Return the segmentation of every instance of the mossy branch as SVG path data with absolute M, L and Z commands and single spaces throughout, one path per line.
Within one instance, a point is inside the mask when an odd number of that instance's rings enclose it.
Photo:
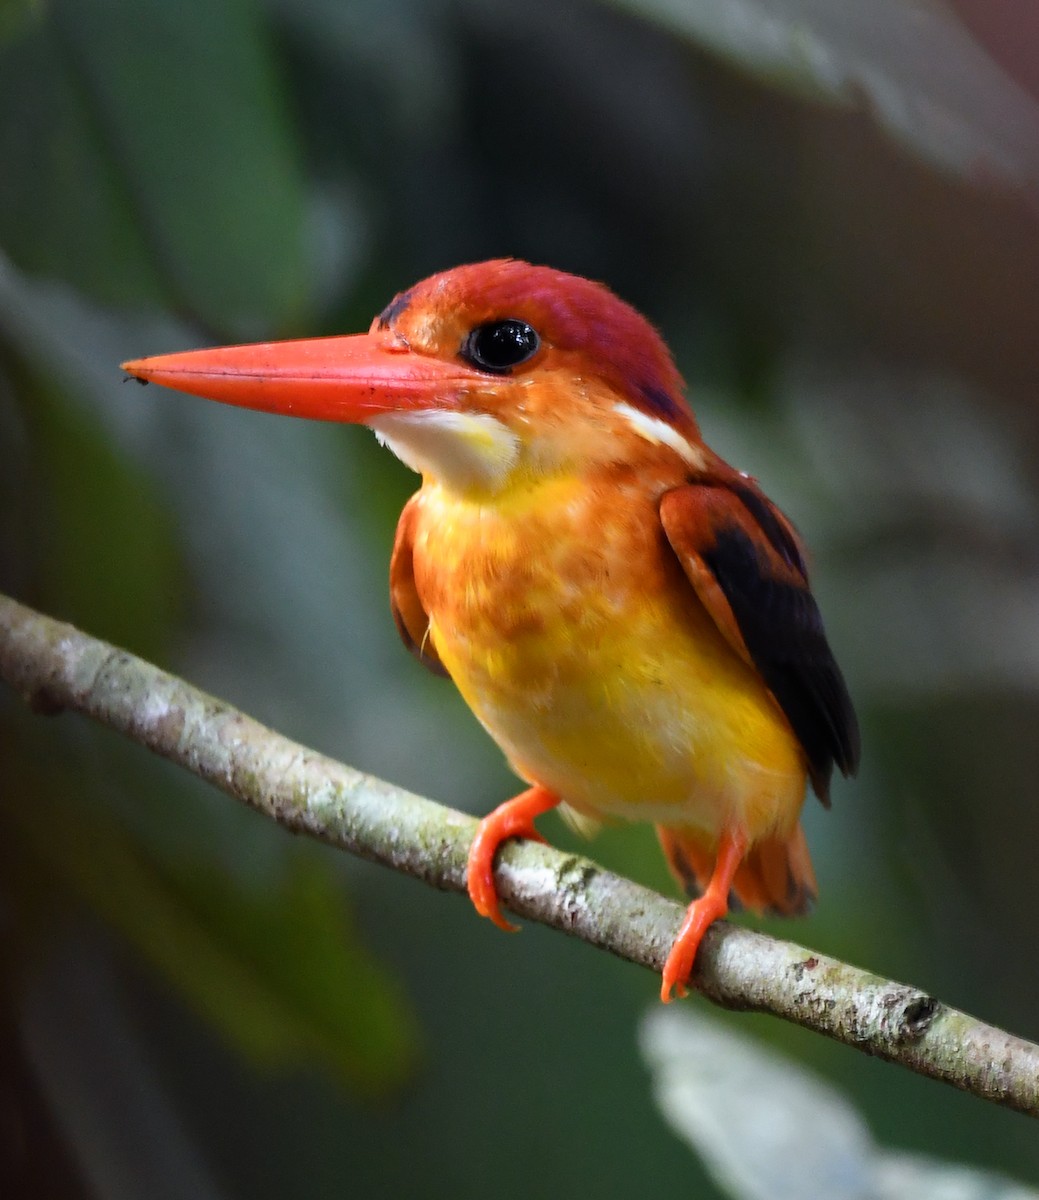
M 290 741 L 229 706 L 128 653 L 0 595 L 0 676 L 40 712 L 75 710 L 117 730 L 184 767 L 287 828 L 399 870 L 444 890 L 463 891 L 468 847 L 476 827 L 474 819 L 363 774 Z M 766 1012 L 1010 1108 L 1039 1117 L 1039 1047 L 951 1008 L 927 994 L 787 942 L 720 921 L 710 929 L 697 962 L 696 988 L 724 1008 Z M 519 916 L 544 923 L 658 973 L 683 915 L 679 904 L 602 869 L 589 860 L 529 841 L 505 846 L 496 875 L 504 902 Z

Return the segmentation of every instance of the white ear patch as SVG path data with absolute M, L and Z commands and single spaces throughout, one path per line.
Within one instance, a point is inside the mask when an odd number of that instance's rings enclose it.
M 477 485 L 493 488 L 502 485 L 519 457 L 519 440 L 499 419 L 487 414 L 476 414 L 438 409 L 425 409 L 398 413 L 380 413 L 366 422 L 381 443 L 385 445 L 403 462 L 418 473 L 460 490 Z
M 666 445 L 674 450 L 692 466 L 703 469 L 706 465 L 704 455 L 700 449 L 690 444 L 684 436 L 664 421 L 648 414 L 624 402 L 618 402 L 613 405 L 613 410 L 624 418 L 639 436 L 652 443 Z

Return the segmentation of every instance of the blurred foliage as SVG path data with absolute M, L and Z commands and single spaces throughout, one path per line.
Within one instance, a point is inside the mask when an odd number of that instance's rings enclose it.
M 886 132 L 938 167 L 977 182 L 1034 189 L 1039 181 L 1034 109 L 1030 97 L 1016 86 L 946 7 L 912 0 L 873 0 L 868 7 L 851 0 L 735 0 L 722 4 L 704 0 L 615 0 L 622 6 L 724 56 L 736 67 L 807 98 L 867 110 Z
M 111 303 L 166 303 L 226 334 L 255 332 L 299 319 L 306 295 L 303 243 L 303 185 L 296 164 L 285 100 L 275 77 L 263 14 L 250 2 L 211 4 L 190 0 L 175 5 L 52 0 L 36 25 L 7 54 L 0 89 L 0 110 L 23 118 L 2 123 L 2 152 L 10 174 L 2 192 L 4 240 L 23 268 L 55 275 Z
M 889 1151 L 874 1141 L 864 1120 L 837 1088 L 703 1011 L 661 1008 L 646 1015 L 639 1032 L 643 1056 L 652 1074 L 656 1101 L 672 1128 L 699 1153 L 723 1192 L 734 1200 L 800 1200 L 807 1196 L 824 1196 L 829 1200 L 1039 1200 L 1039 1192 L 993 1173 L 973 1170 L 934 1157 Z
M 758 477 L 800 524 L 815 555 L 815 584 L 867 730 L 864 777 L 837 789 L 833 812 L 805 811 L 824 894 L 812 921 L 776 931 L 932 990 L 1026 1036 L 1039 1037 L 1034 944 L 1039 610 L 1039 427 L 1036 16 L 1022 0 L 854 4 L 815 0 L 529 0 L 190 0 L 174 5 L 108 0 L 7 1 L 0 24 L 0 588 L 179 671 L 290 735 L 416 790 L 483 812 L 516 785 L 449 687 L 419 671 L 398 644 L 385 606 L 385 568 L 395 517 L 414 480 L 360 432 L 287 422 L 119 383 L 118 361 L 207 341 L 361 329 L 399 288 L 452 263 L 508 253 L 603 278 L 657 322 L 672 342 L 711 444 Z M 250 1196 L 578 1191 L 623 1197 L 651 1189 L 718 1195 L 656 1113 L 636 1048 L 636 1017 L 656 990 L 647 977 L 540 930 L 507 939 L 451 899 L 289 837 L 110 735 L 67 717 L 45 721 L 0 691 L 0 921 L 4 930 L 0 1102 L 22 1121 L 19 1144 L 0 1140 L 3 1195 Z M 1028 1122 L 773 1023 L 739 1020 L 841 1082 L 882 1143 L 1036 1180 L 1039 1154 Z M 609 829 L 592 849 L 605 863 L 662 887 L 670 886 L 648 829 Z

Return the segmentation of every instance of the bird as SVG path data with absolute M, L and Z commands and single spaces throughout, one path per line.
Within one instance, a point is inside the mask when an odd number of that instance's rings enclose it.
M 422 479 L 399 519 L 389 565 L 391 611 L 404 646 L 430 670 L 450 678 L 526 788 L 482 818 L 467 858 L 467 890 L 477 912 L 508 930 L 493 875 L 497 850 L 510 837 L 542 839 L 534 819 L 556 807 L 579 825 L 652 822 L 670 868 L 692 899 L 662 968 L 661 1000 L 685 996 L 704 932 L 736 903 L 755 912 L 795 915 L 808 910 L 818 888 L 800 818 L 808 785 L 828 808 L 833 770 L 854 775 L 861 753 L 856 714 L 810 588 L 805 552 L 794 526 L 751 476 L 730 466 L 704 442 L 673 357 L 655 326 L 601 283 L 545 266 L 504 258 L 449 268 L 397 294 L 364 333 L 203 349 L 139 359 L 122 364 L 129 377 L 252 409 L 364 426 Z

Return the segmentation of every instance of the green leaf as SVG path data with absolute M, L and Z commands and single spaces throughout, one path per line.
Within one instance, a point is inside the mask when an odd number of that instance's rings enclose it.
M 276 1023 L 268 1015 L 250 1028 L 236 997 L 227 1005 L 221 1021 L 256 1059 L 280 1066 L 307 1059 L 334 1068 L 347 1082 L 372 1093 L 399 1086 L 413 1071 L 418 1043 L 417 1027 L 400 988 L 365 949 L 336 877 L 317 854 L 296 852 L 282 878 L 258 896 L 233 886 L 226 875 L 195 866 L 172 877 L 183 902 L 241 958 L 252 978 L 253 997 L 266 995 L 273 1013 L 281 1012 Z
M 933 0 L 874 0 L 866 6 L 857 0 L 609 0 L 613 4 L 658 23 L 777 86 L 833 103 L 867 110 L 886 132 L 940 169 L 979 183 L 992 183 L 1033 191 L 1039 184 L 1039 106 L 973 39 L 949 8 Z
M 76 287 L 110 303 L 160 305 L 163 292 L 150 252 L 136 224 L 130 198 L 83 99 L 77 79 L 59 48 L 51 21 L 40 20 L 0 51 L 0 243 L 24 272 L 66 279 Z
M 124 177 L 161 270 L 185 304 L 216 328 L 245 332 L 300 319 L 307 297 L 303 241 L 302 188 L 282 86 L 274 68 L 261 8 L 250 0 L 180 0 L 175 4 L 141 4 L 136 0 L 56 0 L 54 14 L 65 48 L 83 81 L 86 97 Z
M 287 869 L 257 895 L 208 862 L 162 864 L 104 813 L 88 787 L 78 787 L 52 763 L 43 768 L 15 752 L 5 755 L 5 769 L 20 795 L 34 801 L 8 809 L 19 871 L 18 890 L 54 895 L 54 883 L 86 903 L 134 946 L 149 965 L 179 990 L 188 1003 L 252 1061 L 269 1070 L 316 1064 L 365 1094 L 381 1094 L 398 1086 L 413 1072 L 418 1042 L 416 1024 L 399 988 L 362 944 L 335 877 L 318 854 L 297 846 Z
M 38 12 L 41 6 L 41 0 L 0 0 L 0 45 L 9 40 L 21 32 L 29 22 L 34 13 Z
M 34 485 L 41 489 L 31 510 L 35 527 L 34 568 L 41 585 L 41 603 L 100 636 L 152 658 L 162 658 L 180 611 L 184 588 L 180 558 L 170 517 L 159 501 L 153 482 L 114 448 L 99 424 L 53 389 L 26 385 L 27 417 L 35 462 Z
M 6 167 L 0 189 L 0 233 L 19 266 L 69 276 L 107 299 L 155 297 L 161 289 L 173 304 L 224 334 L 244 336 L 303 321 L 310 295 L 305 257 L 303 188 L 283 91 L 270 50 L 262 11 L 249 0 L 180 0 L 175 4 L 139 4 L 132 0 L 54 0 L 40 28 L 6 47 L 0 61 L 0 146 Z

